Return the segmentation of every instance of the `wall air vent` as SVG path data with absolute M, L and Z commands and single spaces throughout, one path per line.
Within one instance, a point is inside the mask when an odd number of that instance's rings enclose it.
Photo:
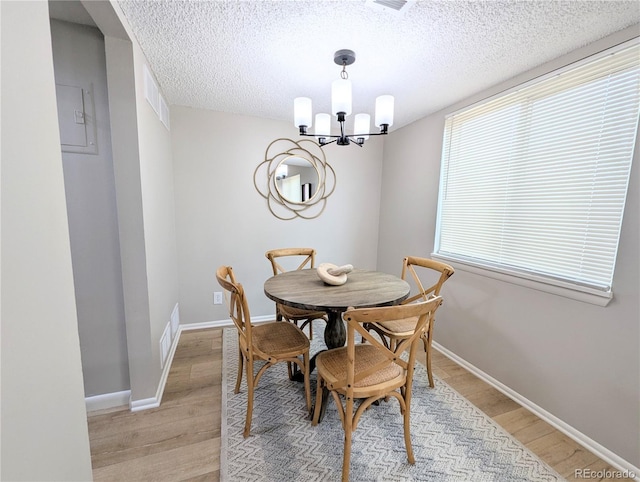
M 414 3 L 415 5 L 415 0 L 366 0 L 366 5 L 376 10 L 382 11 L 388 13 L 392 13 L 398 15 L 404 15 L 410 8 Z

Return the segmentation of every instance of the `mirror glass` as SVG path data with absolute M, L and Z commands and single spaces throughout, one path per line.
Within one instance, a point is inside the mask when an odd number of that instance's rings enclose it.
M 279 193 L 287 202 L 296 203 L 305 203 L 311 200 L 317 192 L 319 180 L 319 173 L 316 167 L 308 160 L 301 157 L 289 156 L 282 160 L 278 165 L 276 172 L 276 187 Z

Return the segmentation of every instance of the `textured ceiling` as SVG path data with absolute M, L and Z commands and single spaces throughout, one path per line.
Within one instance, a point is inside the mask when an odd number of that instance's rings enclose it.
M 330 112 L 330 83 L 339 77 L 340 67 L 333 63 L 334 52 L 342 48 L 356 51 L 356 63 L 346 69 L 353 84 L 353 112 L 373 112 L 376 95 L 387 93 L 396 96 L 394 130 L 486 88 L 626 27 L 640 23 L 640 5 L 639 1 L 534 0 L 502 1 L 418 0 L 399 14 L 393 10 L 372 8 L 370 0 L 332 1 L 255 0 L 251 1 L 124 1 L 119 3 L 152 67 L 170 105 L 179 105 L 293 121 L 293 99 L 298 96 L 312 97 L 314 112 Z

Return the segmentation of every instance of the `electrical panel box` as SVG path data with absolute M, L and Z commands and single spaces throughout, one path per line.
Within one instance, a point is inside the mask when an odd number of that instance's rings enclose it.
M 95 115 L 92 90 L 76 86 L 56 84 L 56 93 L 58 105 L 58 115 L 62 152 L 97 154 Z

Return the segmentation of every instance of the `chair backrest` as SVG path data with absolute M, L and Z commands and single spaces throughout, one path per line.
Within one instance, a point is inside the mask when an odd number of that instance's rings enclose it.
M 299 263 L 296 269 L 299 270 L 306 268 L 314 269 L 315 265 L 315 259 L 316 251 L 312 248 L 285 248 L 281 249 L 276 249 L 265 252 L 265 255 L 271 263 L 274 276 L 290 270 L 280 264 L 283 260 L 278 261 L 278 258 L 286 257 L 289 259 L 294 260 L 295 263 Z
M 442 286 L 446 280 L 453 275 L 455 271 L 453 267 L 445 263 L 426 258 L 409 256 L 404 258 L 401 276 L 402 280 L 407 280 L 408 273 L 410 273 L 418 289 L 418 292 L 404 301 L 403 304 L 411 303 L 419 299 L 426 300 L 435 296 L 439 296 Z M 436 282 L 427 288 L 424 287 L 419 273 L 415 268 L 423 268 L 439 272 L 440 274 Z
M 422 332 L 427 329 L 434 317 L 435 312 L 442 302 L 442 298 L 438 296 L 425 301 L 421 301 L 414 303 L 372 308 L 349 309 L 343 314 L 343 318 L 347 323 L 347 353 L 348 362 L 345 386 L 352 387 L 360 380 L 373 374 L 385 367 L 391 362 L 396 363 L 406 370 L 408 378 L 412 378 L 415 359 L 415 350 Z M 414 332 L 411 336 L 404 339 L 392 349 L 388 348 L 373 334 L 363 327 L 363 323 L 376 323 L 407 318 L 418 318 Z M 365 341 L 377 348 L 378 352 L 384 355 L 385 359 L 377 363 L 371 365 L 365 370 L 358 373 L 358 379 L 355 378 L 355 335 L 357 331 Z M 399 356 L 409 347 L 409 357 L 407 361 Z M 409 379 L 407 389 L 411 388 Z
M 216 277 L 219 284 L 227 293 L 228 308 L 230 317 L 238 331 L 240 348 L 251 355 L 253 351 L 251 340 L 252 332 L 252 328 L 249 309 L 245 294 L 242 285 L 236 281 L 233 271 L 232 266 L 220 266 L 216 272 Z

